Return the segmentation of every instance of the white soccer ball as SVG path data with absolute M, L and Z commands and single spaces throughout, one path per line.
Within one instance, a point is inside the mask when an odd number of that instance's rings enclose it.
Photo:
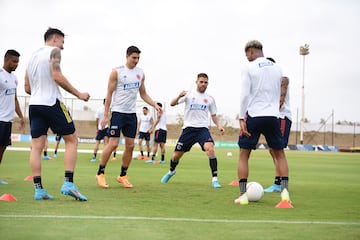
M 252 202 L 260 201 L 263 196 L 264 192 L 262 185 L 257 182 L 248 182 L 247 185 L 247 190 L 248 200 Z
M 227 152 L 227 157 L 232 157 L 232 152 Z

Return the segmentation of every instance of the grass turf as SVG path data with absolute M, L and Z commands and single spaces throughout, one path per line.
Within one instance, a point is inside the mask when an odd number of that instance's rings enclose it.
M 59 153 L 55 161 L 43 161 L 43 186 L 56 198 L 52 201 L 33 201 L 33 184 L 23 179 L 31 173 L 28 162 L 29 151 L 6 151 L 0 170 L 0 178 L 8 182 L 8 185 L 0 185 L 0 194 L 10 193 L 18 199 L 14 202 L 0 201 L 0 239 L 60 239 L 64 238 L 77 239 L 113 239 L 117 238 L 134 239 L 302 239 L 360 239 L 360 184 L 359 180 L 360 164 L 360 155 L 349 153 L 298 152 L 294 151 L 287 152 L 290 171 L 290 194 L 295 209 L 278 209 L 274 207 L 280 200 L 279 193 L 266 193 L 261 201 L 244 206 L 235 205 L 233 201 L 239 194 L 239 188 L 227 184 L 236 179 L 237 157 L 238 149 L 216 149 L 219 162 L 219 179 L 223 189 L 211 189 L 211 178 L 209 164 L 205 154 L 195 147 L 181 159 L 176 175 L 166 184 L 161 184 L 160 179 L 168 171 L 169 161 L 173 147 L 167 147 L 167 164 L 157 165 L 150 164 L 134 159 L 128 173 L 135 188 L 125 189 L 116 182 L 120 167 L 120 155 L 117 161 L 109 161 L 106 172 L 109 189 L 100 189 L 94 180 L 99 163 L 90 163 L 92 153 L 79 153 L 77 167 L 75 173 L 75 183 L 79 189 L 90 201 L 79 202 L 60 194 L 64 173 L 62 157 L 63 153 Z M 257 181 L 265 187 L 272 184 L 274 175 L 273 163 L 268 152 L 263 150 L 255 150 L 251 156 L 249 181 Z M 79 148 L 92 149 L 92 145 L 81 144 Z M 225 156 L 228 151 L 234 152 L 232 157 Z

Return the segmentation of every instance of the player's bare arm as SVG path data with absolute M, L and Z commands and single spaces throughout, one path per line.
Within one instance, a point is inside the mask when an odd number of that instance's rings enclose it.
M 26 69 L 25 75 L 24 88 L 26 93 L 30 95 L 31 95 L 31 90 L 29 80 L 28 74 Z
M 288 88 L 289 83 L 289 79 L 286 77 L 282 77 L 281 80 L 281 86 L 280 103 L 280 108 L 282 107 L 283 103 L 284 103 Z
M 113 69 L 110 75 L 108 82 L 107 94 L 106 95 L 104 107 L 104 118 L 102 119 L 101 126 L 103 130 L 107 124 L 108 125 L 110 124 L 109 119 L 110 106 L 111 104 L 112 99 L 112 95 L 115 90 L 117 85 L 118 79 L 117 71 L 114 69 Z
M 180 98 L 186 95 L 187 93 L 188 92 L 184 90 L 182 91 L 181 91 L 179 95 L 170 102 L 170 105 L 173 106 L 177 105 Z
M 52 76 L 55 82 L 65 90 L 80 99 L 86 101 L 91 97 L 88 93 L 82 93 L 80 92 L 74 87 L 72 85 L 63 74 L 62 74 L 60 65 L 61 61 L 61 50 L 58 48 L 54 48 L 50 55 L 50 68 Z
M 211 116 L 212 118 L 212 120 L 214 123 L 218 128 L 222 135 L 224 134 L 225 130 L 221 124 L 219 120 L 219 119 L 216 114 L 215 114 Z

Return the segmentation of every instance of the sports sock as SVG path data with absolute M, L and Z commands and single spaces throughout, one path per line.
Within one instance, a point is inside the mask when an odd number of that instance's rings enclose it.
M 41 189 L 43 188 L 41 180 L 41 176 L 34 176 L 33 179 L 33 181 L 35 189 Z
M 55 149 L 54 154 L 57 154 L 57 150 L 56 151 Z
M 47 151 L 45 151 L 43 152 L 44 156 L 47 156 Z
M 217 158 L 215 157 L 209 157 L 209 162 L 211 170 L 212 176 L 213 177 L 217 177 Z
M 98 153 L 93 153 L 93 158 L 96 158 L 97 154 Z
M 140 151 L 142 157 L 143 155 L 144 157 L 143 151 Z
M 116 152 L 113 152 L 113 156 L 115 159 L 116 156 Z
M 177 164 L 178 166 L 179 161 L 175 161 L 172 159 L 171 158 L 170 165 L 170 171 L 173 172 L 176 168 Z
M 155 158 L 155 154 L 153 154 L 151 158 L 151 160 L 154 160 Z
M 240 194 L 242 195 L 242 194 L 246 192 L 247 179 L 239 179 Z
M 289 178 L 287 176 L 283 176 L 282 178 L 281 176 L 281 190 L 286 189 L 288 190 L 288 182 Z
M 128 167 L 122 166 L 121 167 L 120 177 L 127 175 L 127 173 Z
M 161 158 L 162 161 L 165 160 L 165 155 L 163 154 L 162 153 Z
M 99 169 L 98 170 L 97 175 L 104 174 L 105 174 L 105 167 L 107 166 L 103 165 L 99 165 Z
M 64 180 L 68 182 L 73 182 L 73 178 L 74 172 L 72 171 L 65 171 L 65 175 Z
M 276 176 L 275 179 L 274 184 L 279 185 L 281 184 L 281 177 L 280 176 Z
M 150 152 L 148 152 L 147 155 L 148 158 L 150 156 Z

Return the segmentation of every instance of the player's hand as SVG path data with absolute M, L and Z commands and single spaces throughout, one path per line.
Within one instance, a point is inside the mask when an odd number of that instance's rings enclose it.
M 246 123 L 244 119 L 240 119 L 240 125 L 241 133 L 247 137 L 250 137 L 251 135 L 252 134 L 248 132 Z
M 20 118 L 19 121 L 19 130 L 24 130 L 25 128 L 25 123 L 23 118 Z
M 226 130 L 222 127 L 219 128 L 219 129 L 221 133 L 221 135 L 224 135 L 225 131 Z
M 104 116 L 103 120 L 101 122 L 101 128 L 104 129 L 106 125 L 110 126 L 109 121 L 109 120 L 108 116 Z
M 78 98 L 84 101 L 88 101 L 90 98 L 90 97 L 89 93 L 85 92 L 84 93 L 80 93 Z

